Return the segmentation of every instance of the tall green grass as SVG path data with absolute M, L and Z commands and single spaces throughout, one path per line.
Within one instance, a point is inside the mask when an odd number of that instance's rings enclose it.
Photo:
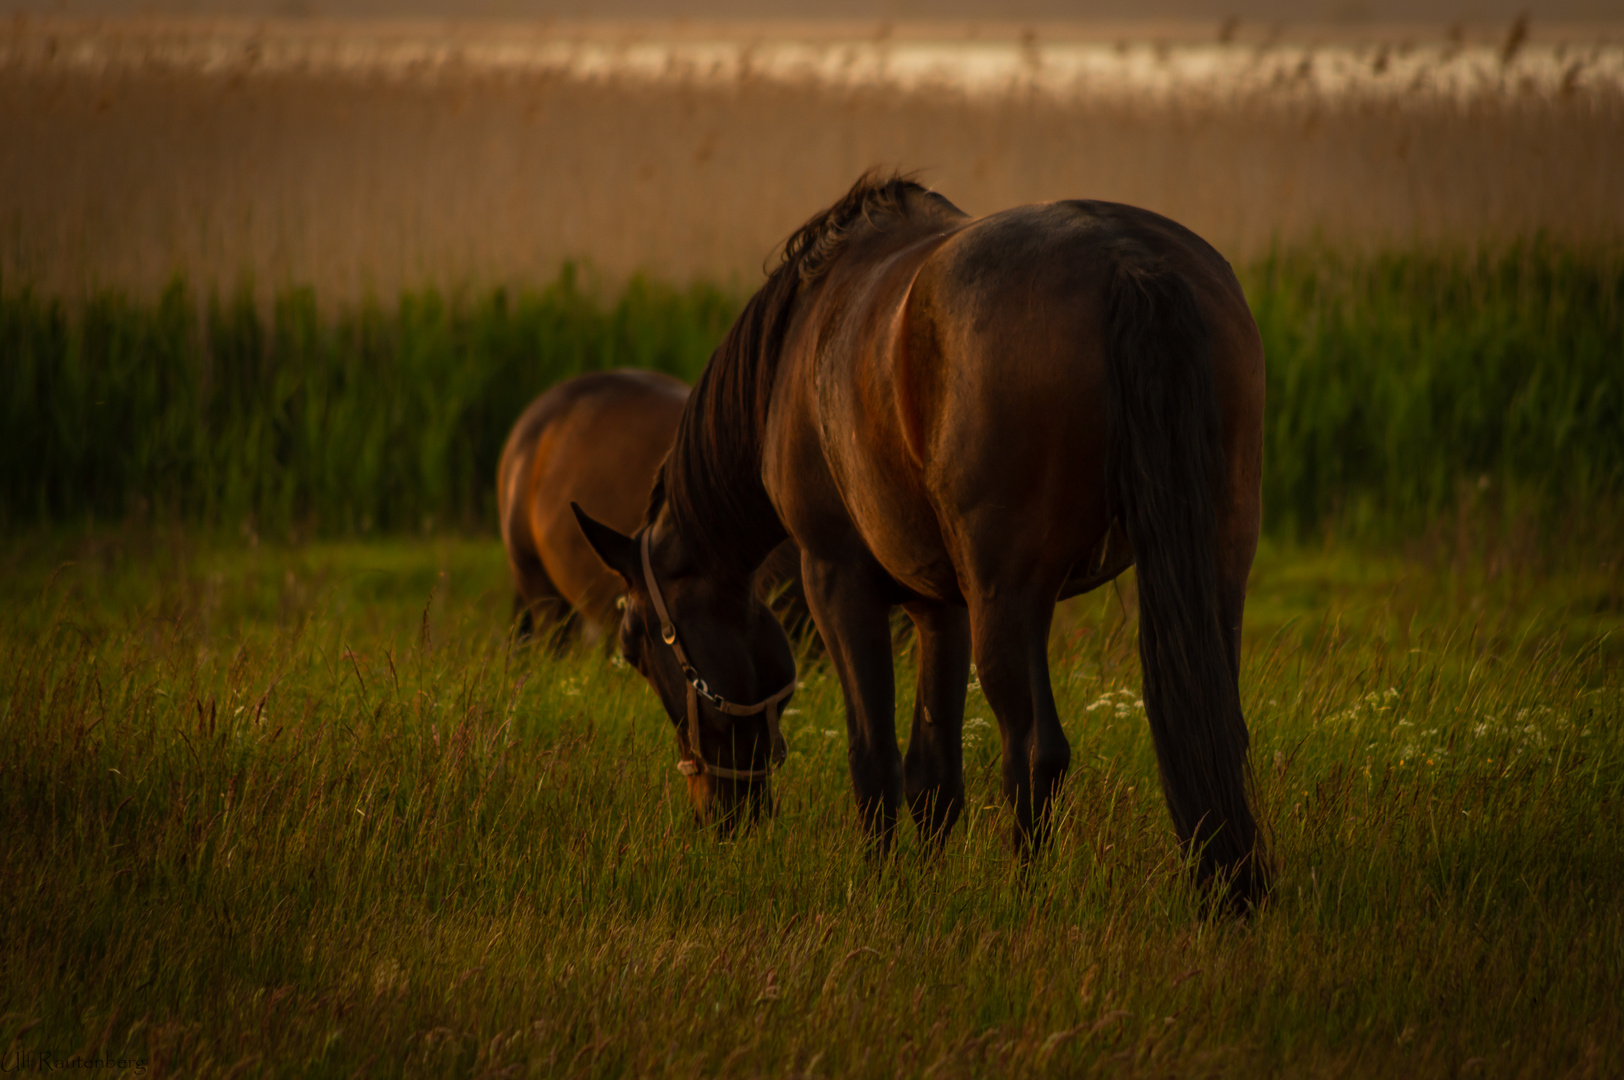
M 1582 253 L 1536 244 L 1477 255 L 1388 255 L 1360 261 L 1325 251 L 1278 256 L 1241 274 L 1264 340 L 1269 365 L 1265 489 L 1268 522 L 1278 530 L 1302 534 L 1330 522 L 1359 534 L 1417 531 L 1442 512 L 1473 501 L 1572 532 L 1610 531 L 1624 490 L 1624 253 Z
M 0 524 L 121 518 L 142 513 L 228 526 L 337 535 L 432 526 L 479 529 L 490 525 L 495 462 L 510 424 L 531 397 L 570 374 L 622 365 L 654 367 L 692 380 L 737 310 L 739 298 L 713 287 L 675 289 L 640 281 L 606 299 L 568 272 L 545 290 L 456 299 L 426 292 L 348 312 L 326 312 L 309 291 L 289 291 L 263 312 L 250 298 L 200 301 L 178 283 L 150 306 L 103 294 L 73 306 L 23 290 L 0 288 Z M 1442 511 L 1468 505 L 1566 537 L 1616 532 L 1624 480 L 1624 257 L 1534 245 L 1478 255 L 1405 254 L 1359 259 L 1321 252 L 1283 255 L 1242 271 L 1269 358 L 1265 507 L 1273 532 L 1301 536 L 1324 528 L 1385 539 L 1423 531 Z
M 973 684 L 967 706 L 967 812 L 940 859 L 924 857 L 909 826 L 891 860 L 865 860 L 848 789 L 840 689 L 827 661 L 804 658 L 773 821 L 725 843 L 691 823 L 669 721 L 638 675 L 592 651 L 559 655 L 509 642 L 504 556 L 494 540 L 225 546 L 190 533 L 132 529 L 85 539 L 38 533 L 5 541 L 0 662 L 0 1051 L 143 1062 L 148 1075 L 233 1076 L 1608 1076 L 1624 1068 L 1624 668 L 1603 636 L 1620 625 L 1618 576 L 1453 576 L 1390 560 L 1265 548 L 1254 576 L 1242 674 L 1262 811 L 1280 868 L 1272 906 L 1245 924 L 1208 921 L 1191 891 L 1163 804 L 1139 696 L 1132 605 L 1105 590 L 1069 605 L 1051 643 L 1056 698 L 1074 751 L 1052 848 L 1025 877 L 1008 850 L 991 713 Z M 913 658 L 898 657 L 900 716 L 911 708 Z
M 700 286 L 680 290 L 635 280 L 613 302 L 602 302 L 568 267 L 555 283 L 534 293 L 495 292 L 464 303 L 429 291 L 343 313 L 325 313 L 309 290 L 284 292 L 266 312 L 247 294 L 201 303 L 178 281 L 152 306 L 100 294 L 75 307 L 22 290 L 0 294 L 0 514 L 11 524 L 148 514 L 208 523 L 338 533 L 476 526 L 494 501 L 494 469 L 510 425 L 530 399 L 558 381 L 583 372 L 619 366 L 653 368 L 693 380 L 732 318 L 736 302 L 718 289 Z

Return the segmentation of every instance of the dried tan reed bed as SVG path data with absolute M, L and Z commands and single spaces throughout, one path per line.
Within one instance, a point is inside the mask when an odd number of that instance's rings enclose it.
M 449 286 L 549 280 L 565 258 L 585 258 L 612 281 L 640 269 L 665 277 L 752 280 L 771 245 L 871 164 L 912 167 L 973 213 L 1043 198 L 1102 197 L 1148 205 L 1186 222 L 1236 258 L 1312 240 L 1363 249 L 1396 244 L 1497 242 L 1542 232 L 1574 243 L 1619 237 L 1624 218 L 1624 48 L 1593 29 L 1566 39 L 1385 41 L 1195 41 L 1193 33 L 1131 43 L 1110 27 L 1022 36 L 912 27 L 880 40 L 851 28 L 690 27 L 671 33 L 616 27 L 32 22 L 14 24 L 0 39 L 0 274 L 59 293 L 104 284 L 148 294 L 177 271 L 204 285 L 312 283 L 326 301 L 426 284 Z

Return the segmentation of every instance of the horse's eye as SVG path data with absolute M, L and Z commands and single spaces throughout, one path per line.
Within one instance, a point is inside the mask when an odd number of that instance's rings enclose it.
M 616 599 L 616 609 L 621 612 L 625 612 L 627 605 L 627 598 L 624 594 Z

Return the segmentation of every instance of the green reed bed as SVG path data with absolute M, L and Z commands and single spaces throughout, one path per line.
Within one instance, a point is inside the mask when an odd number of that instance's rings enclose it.
M 509 428 L 526 403 L 549 386 L 581 372 L 619 366 L 655 368 L 693 380 L 736 311 L 735 299 L 709 286 L 678 290 L 637 280 L 607 303 L 569 270 L 541 291 L 454 300 L 429 291 L 343 313 L 325 312 L 309 290 L 286 291 L 264 311 L 250 294 L 201 302 L 177 281 L 151 306 L 104 294 L 74 305 L 0 288 L 0 522 L 105 519 L 144 513 L 283 531 L 313 527 L 336 534 L 471 525 L 494 504 L 494 469 Z
M 1619 493 L 1624 490 L 1624 252 L 1583 253 L 1533 244 L 1503 251 L 1464 255 L 1387 255 L 1359 260 L 1327 251 L 1283 255 L 1242 272 L 1269 362 L 1265 488 L 1267 513 L 1274 527 L 1300 534 L 1333 520 L 1346 533 L 1389 536 L 1423 530 L 1444 509 L 1487 502 L 1507 518 L 1530 520 L 1572 536 L 1575 531 L 1618 539 Z
M 451 298 L 424 292 L 346 312 L 327 311 L 309 291 L 288 291 L 263 311 L 250 298 L 201 300 L 178 283 L 151 305 L 100 294 L 73 306 L 0 281 L 0 524 L 123 518 L 132 513 L 295 534 L 490 527 L 495 462 L 510 424 L 530 398 L 560 379 L 587 370 L 623 365 L 654 367 L 693 379 L 738 308 L 739 297 L 708 286 L 677 289 L 636 281 L 617 297 L 605 297 L 569 272 L 540 291 Z M 1442 509 L 1466 507 L 1493 529 L 1617 541 L 1624 479 L 1624 260 L 1617 251 L 1579 252 L 1538 244 L 1477 255 L 1402 254 L 1357 259 L 1328 252 L 1291 253 L 1241 270 L 1270 358 L 1265 503 L 1272 530 L 1299 537 L 1323 528 L 1387 540 L 1426 529 Z
M 590 650 L 557 655 L 508 642 L 504 557 L 490 540 L 230 545 L 188 533 L 131 529 L 122 535 L 33 533 L 7 540 L 0 650 L 0 1043 L 7 1053 L 144 1061 L 151 1075 L 926 1076 L 1097 1075 L 1608 1075 L 1624 1069 L 1624 671 L 1616 639 L 1624 590 L 1615 568 L 1536 579 L 1269 545 L 1257 563 L 1243 667 L 1260 796 L 1280 870 L 1273 905 L 1249 923 L 1209 922 L 1187 884 L 1160 795 L 1137 689 L 1131 581 L 1065 606 L 1052 643 L 1054 678 L 1074 757 L 1052 848 L 1024 878 L 1006 849 L 991 712 L 973 686 L 967 713 L 969 811 L 940 859 L 923 858 L 909 826 L 891 860 L 863 857 L 847 790 L 838 685 L 823 661 L 807 661 L 784 724 L 792 748 L 773 821 L 727 843 L 692 825 L 680 787 L 669 724 L 639 677 Z M 912 656 L 902 650 L 900 715 L 910 709 Z

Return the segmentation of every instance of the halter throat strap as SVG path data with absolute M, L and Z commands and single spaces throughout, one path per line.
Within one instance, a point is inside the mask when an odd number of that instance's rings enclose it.
M 673 652 L 686 681 L 686 713 L 689 757 L 681 758 L 676 766 L 686 776 L 709 775 L 721 779 L 746 780 L 767 779 L 787 757 L 787 746 L 780 730 L 779 715 L 781 703 L 796 689 L 795 676 L 778 692 L 752 705 L 739 705 L 728 701 L 711 690 L 687 657 L 656 580 L 651 561 L 651 528 L 642 534 L 640 550 L 644 580 L 660 624 L 661 639 Z M 700 698 L 725 715 L 741 717 L 765 713 L 771 740 L 771 748 L 768 765 L 758 769 L 733 769 L 708 763 L 703 756 L 700 740 Z

